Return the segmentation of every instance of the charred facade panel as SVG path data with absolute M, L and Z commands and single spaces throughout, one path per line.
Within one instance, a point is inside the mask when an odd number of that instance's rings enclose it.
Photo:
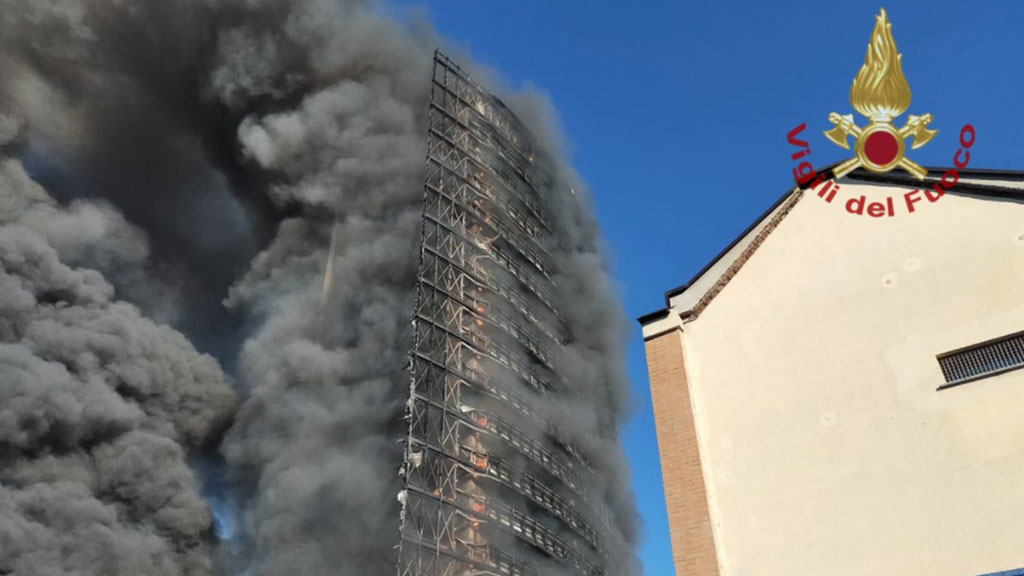
M 544 181 L 546 156 L 513 113 L 442 54 L 436 52 L 432 77 L 422 239 L 410 367 L 411 383 L 407 407 L 408 431 L 404 460 L 399 576 L 434 576 L 574 574 L 596 576 L 615 573 L 610 547 L 607 513 L 597 496 L 588 493 L 587 476 L 594 474 L 580 448 L 552 437 L 538 406 L 564 386 L 557 367 L 566 329 L 553 298 L 553 279 L 558 273 L 548 250 L 552 219 L 537 184 Z

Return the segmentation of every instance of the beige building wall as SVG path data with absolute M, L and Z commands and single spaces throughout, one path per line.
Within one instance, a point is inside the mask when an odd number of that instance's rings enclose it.
M 935 355 L 1024 330 L 1024 203 L 950 195 L 933 204 L 919 203 L 915 213 L 877 219 L 851 214 L 808 193 L 698 317 L 681 323 L 686 372 L 719 564 L 723 576 L 888 575 L 966 576 L 1024 567 L 1024 369 L 937 392 L 944 380 Z M 904 193 L 905 188 L 845 183 L 844 194 L 880 197 Z M 661 324 L 675 322 L 683 307 L 676 307 Z M 694 294 L 681 294 L 674 301 L 694 302 Z

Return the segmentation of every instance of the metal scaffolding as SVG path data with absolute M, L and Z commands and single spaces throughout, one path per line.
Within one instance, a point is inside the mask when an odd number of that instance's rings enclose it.
M 560 573 L 600 576 L 614 572 L 608 551 L 607 511 L 587 489 L 593 471 L 579 449 L 563 441 L 552 441 L 537 403 L 547 395 L 557 395 L 563 384 L 557 369 L 565 328 L 552 295 L 555 266 L 544 245 L 551 228 L 548 208 L 537 187 L 547 180 L 544 156 L 514 114 L 441 53 L 435 53 L 432 81 L 422 237 L 411 358 L 411 383 L 406 415 L 409 425 L 404 461 L 399 576 L 468 576 L 503 575 L 544 576 L 545 566 L 558 565 Z

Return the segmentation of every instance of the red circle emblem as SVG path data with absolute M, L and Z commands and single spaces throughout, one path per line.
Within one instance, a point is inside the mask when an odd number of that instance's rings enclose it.
M 888 132 L 880 130 L 869 134 L 864 144 L 864 153 L 868 160 L 874 164 L 880 166 L 885 166 L 895 161 L 899 152 L 899 143 L 894 135 Z

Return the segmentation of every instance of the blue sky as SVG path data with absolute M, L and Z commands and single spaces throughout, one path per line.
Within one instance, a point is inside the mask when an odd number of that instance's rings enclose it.
M 439 32 L 503 75 L 513 85 L 532 84 L 548 92 L 561 115 L 577 167 L 593 193 L 598 217 L 614 256 L 614 270 L 628 315 L 633 318 L 663 306 L 663 293 L 687 280 L 793 184 L 786 132 L 805 121 L 815 167 L 850 156 L 823 138 L 829 112 L 852 113 L 848 100 L 850 82 L 862 63 L 879 2 L 601 2 L 597 0 L 502 0 L 478 1 L 404 0 L 400 3 L 422 7 Z M 1024 85 L 1024 2 L 901 2 L 885 2 L 913 96 L 909 114 L 933 113 L 939 136 L 908 156 L 923 165 L 951 165 L 960 127 L 971 122 L 978 132 L 970 167 L 1024 170 L 1024 121 L 1018 105 Z M 672 576 L 673 571 L 643 348 L 636 324 L 628 345 L 634 412 L 624 432 L 624 445 L 632 463 L 634 489 L 645 526 L 640 554 L 649 576 Z

